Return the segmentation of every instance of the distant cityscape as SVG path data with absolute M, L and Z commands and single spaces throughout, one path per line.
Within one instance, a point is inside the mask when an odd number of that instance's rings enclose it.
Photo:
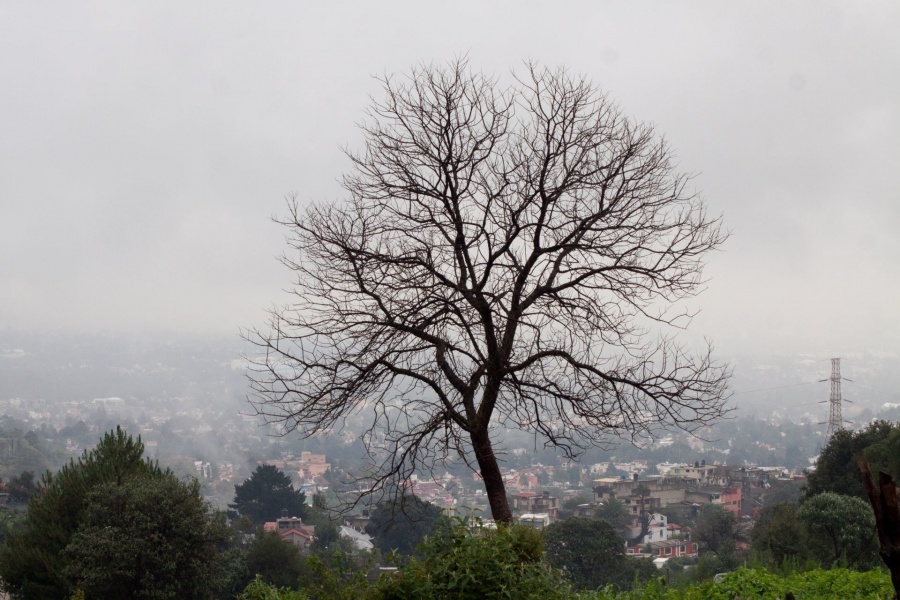
M 309 495 L 330 487 L 345 494 L 353 491 L 340 480 L 347 480 L 366 453 L 359 439 L 365 423 L 348 421 L 340 432 L 308 439 L 262 424 L 249 403 L 240 338 L 175 336 L 144 339 L 97 336 L 52 336 L 5 332 L 0 335 L 0 429 L 5 440 L 34 431 L 35 453 L 27 441 L 7 447 L 0 462 L 0 475 L 7 478 L 21 471 L 54 469 L 96 443 L 102 433 L 120 425 L 143 438 L 148 454 L 180 474 L 196 476 L 203 483 L 203 493 L 214 505 L 224 508 L 234 494 L 233 486 L 246 478 L 258 463 L 277 464 Z M 535 444 L 529 433 L 504 431 L 503 475 L 518 518 L 555 519 L 564 500 L 586 497 L 584 512 L 603 498 L 603 486 L 630 486 L 634 477 L 650 482 L 689 480 L 673 498 L 692 505 L 711 494 L 719 494 L 715 502 L 732 502 L 730 488 L 742 491 L 737 505 L 742 516 L 750 514 L 760 499 L 754 490 L 764 490 L 774 482 L 802 478 L 821 448 L 827 416 L 827 360 L 804 356 L 780 356 L 761 359 L 733 358 L 733 417 L 689 436 L 686 432 L 661 430 L 656 438 L 639 441 L 640 446 L 623 443 L 609 450 L 590 449 L 575 463 Z M 900 359 L 892 356 L 867 354 L 845 358 L 846 392 L 845 417 L 859 427 L 876 418 L 900 419 Z M 488 510 L 479 475 L 450 457 L 435 473 L 420 473 L 406 484 L 411 493 L 450 510 Z M 526 498 L 543 498 L 546 492 L 553 501 L 544 511 Z M 665 506 L 668 496 L 649 500 L 649 507 Z M 693 464 L 704 465 L 703 476 L 693 477 Z

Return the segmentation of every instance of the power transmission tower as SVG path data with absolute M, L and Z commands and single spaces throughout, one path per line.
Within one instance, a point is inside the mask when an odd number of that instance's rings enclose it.
M 830 396 L 829 400 L 830 408 L 830 413 L 825 440 L 826 445 L 833 434 L 842 429 L 844 424 L 842 416 L 842 401 L 841 380 L 846 378 L 841 378 L 840 367 L 841 358 L 831 358 L 831 375 L 829 379 L 824 381 L 830 381 Z

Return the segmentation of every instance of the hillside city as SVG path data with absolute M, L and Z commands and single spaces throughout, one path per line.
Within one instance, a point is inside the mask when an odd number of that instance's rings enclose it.
M 306 439 L 263 422 L 247 400 L 244 360 L 236 350 L 240 343 L 219 339 L 176 339 L 147 343 L 104 337 L 50 339 L 6 333 L 0 352 L 0 374 L 7 396 L 0 400 L 0 476 L 6 488 L 0 496 L 13 510 L 22 510 L 10 485 L 21 483 L 23 474 L 53 471 L 94 447 L 102 435 L 118 426 L 143 441 L 145 455 L 185 478 L 198 480 L 202 497 L 214 507 L 227 511 L 237 487 L 265 464 L 287 475 L 311 508 L 316 497 L 334 507 L 339 534 L 358 551 L 371 552 L 377 545 L 369 520 L 383 505 L 365 495 L 367 479 L 357 476 L 365 460 L 364 421 L 348 420 L 342 429 Z M 541 531 L 570 518 L 605 518 L 614 523 L 628 557 L 650 559 L 658 569 L 673 559 L 695 563 L 709 549 L 697 540 L 692 525 L 707 506 L 719 506 L 733 516 L 738 528 L 749 532 L 767 505 L 799 497 L 822 449 L 825 426 L 820 421 L 827 406 L 808 398 L 827 395 L 827 386 L 792 386 L 826 375 L 827 362 L 786 355 L 763 364 L 743 363 L 753 374 L 736 373 L 736 379 L 767 390 L 767 399 L 735 394 L 732 417 L 693 433 L 661 430 L 656 437 L 587 451 L 577 460 L 565 459 L 517 431 L 507 430 L 503 437 L 502 473 L 515 522 Z M 418 472 L 402 483 L 402 494 L 438 508 L 447 517 L 488 519 L 490 510 L 478 472 L 452 456 L 431 472 Z M 269 515 L 263 528 L 309 555 L 317 538 L 315 526 L 287 513 Z M 876 419 L 900 419 L 900 397 L 882 394 L 862 397 L 848 384 L 856 402 L 848 414 L 857 429 Z M 897 358 L 868 356 L 848 361 L 863 389 L 891 389 L 887 382 Z M 749 535 L 742 537 L 737 550 L 750 551 Z

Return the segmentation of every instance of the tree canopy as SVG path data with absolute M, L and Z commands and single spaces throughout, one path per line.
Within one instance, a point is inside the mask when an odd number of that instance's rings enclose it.
M 888 439 L 894 440 L 894 445 L 900 439 L 900 435 L 890 436 L 896 429 L 890 422 L 879 420 L 858 431 L 846 430 L 838 430 L 833 434 L 817 459 L 815 470 L 808 475 L 805 493 L 806 499 L 825 492 L 830 492 L 867 499 L 867 495 L 857 463 L 857 457 L 864 453 L 873 453 L 869 457 L 873 467 L 885 469 L 896 463 L 896 457 L 891 461 L 890 456 Z M 900 474 L 891 472 L 896 477 Z
M 122 483 L 110 482 L 95 487 L 88 496 L 81 523 L 64 551 L 68 561 L 65 571 L 70 580 L 90 598 L 122 598 L 137 597 L 153 599 L 184 598 L 215 598 L 217 590 L 215 584 L 220 554 L 218 545 L 226 542 L 227 534 L 224 518 L 212 519 L 199 493 L 199 485 L 195 482 L 187 484 L 170 474 L 158 478 L 130 479 Z
M 810 537 L 814 542 L 811 547 L 813 555 L 825 566 L 832 567 L 842 561 L 854 568 L 868 569 L 880 565 L 879 546 L 875 526 L 875 519 L 869 502 L 853 496 L 842 495 L 831 492 L 824 492 L 806 500 L 799 509 L 798 516 L 805 525 Z
M 9 495 L 9 501 L 16 503 L 26 503 L 38 488 L 34 471 L 25 471 L 13 477 L 5 484 L 4 489 Z
M 732 556 L 736 549 L 738 541 L 743 537 L 743 533 L 739 528 L 735 514 L 725 509 L 722 505 L 714 504 L 709 504 L 702 507 L 692 529 L 693 539 L 699 543 L 701 549 L 711 552 L 719 558 L 727 559 Z
M 246 558 L 246 562 L 250 573 L 258 576 L 267 583 L 281 587 L 295 587 L 306 570 L 303 557 L 297 547 L 290 543 L 286 543 L 276 532 L 267 532 L 257 536 L 249 547 Z
M 307 514 L 305 499 L 305 494 L 294 489 L 291 478 L 273 465 L 259 465 L 247 480 L 235 487 L 234 503 L 228 505 L 241 515 L 250 518 L 255 524 L 260 525 L 268 521 L 273 521 L 280 517 L 283 510 L 288 510 L 288 516 L 305 518 Z
M 185 597 L 207 598 L 215 589 L 211 572 L 217 550 L 216 544 L 222 540 L 221 530 L 200 497 L 197 486 L 181 482 L 170 472 L 143 458 L 143 445 L 118 428 L 103 437 L 97 446 L 63 467 L 57 474 L 45 474 L 40 491 L 30 498 L 23 529 L 10 534 L 0 553 L 0 578 L 6 591 L 18 599 L 69 598 L 77 588 L 90 592 L 89 597 L 172 597 L 173 589 L 184 593 Z M 192 588 L 198 582 L 203 582 L 203 589 Z
M 788 502 L 783 502 L 764 506 L 751 532 L 752 546 L 757 555 L 763 558 L 773 565 L 782 565 L 786 559 L 805 560 L 812 556 L 812 543 L 804 523 L 798 516 L 799 505 Z
M 365 532 L 374 537 L 374 544 L 383 554 L 395 551 L 404 555 L 411 555 L 422 540 L 434 531 L 441 514 L 440 508 L 433 504 L 421 500 L 414 496 L 407 496 L 401 499 L 379 503 L 371 513 L 370 519 Z
M 525 600 L 563 600 L 572 597 L 569 584 L 557 569 L 548 569 L 542 560 L 544 551 L 541 532 L 522 526 L 505 526 L 501 524 L 495 529 L 468 526 L 447 521 L 422 544 L 422 558 L 412 560 L 402 568 L 402 576 L 381 577 L 378 582 L 376 598 L 414 598 L 419 600 L 497 600 L 514 598 Z
M 624 503 L 613 496 L 609 496 L 597 505 L 595 511 L 594 516 L 605 521 L 611 525 L 617 532 L 625 530 L 634 520 L 633 516 L 629 513 L 628 508 Z
M 576 588 L 585 589 L 595 589 L 611 583 L 623 588 L 628 588 L 635 578 L 635 571 L 653 573 L 655 569 L 650 561 L 640 562 L 625 555 L 624 541 L 608 522 L 597 519 L 572 518 L 551 524 L 544 532 L 544 542 L 546 558 L 551 565 L 563 571 Z
M 384 76 L 382 96 L 370 105 L 361 152 L 347 152 L 353 168 L 342 178 L 347 197 L 341 202 L 289 203 L 290 253 L 282 260 L 295 274 L 292 303 L 272 312 L 270 326 L 247 334 L 261 349 L 252 374 L 256 408 L 263 416 L 309 435 L 330 430 L 361 409 L 371 415 L 368 442 L 375 490 L 431 469 L 452 452 L 474 463 L 485 485 L 493 517 L 506 523 L 512 519 L 492 438 L 492 426 L 529 430 L 570 458 L 589 447 L 652 433 L 665 424 L 691 431 L 724 414 L 728 368 L 714 361 L 709 347 L 694 355 L 670 336 L 691 317 L 674 303 L 701 290 L 703 257 L 721 244 L 726 236 L 674 162 L 670 149 L 650 126 L 633 121 L 588 80 L 532 64 L 509 86 L 471 70 L 463 59 L 444 67 L 422 66 L 405 77 Z

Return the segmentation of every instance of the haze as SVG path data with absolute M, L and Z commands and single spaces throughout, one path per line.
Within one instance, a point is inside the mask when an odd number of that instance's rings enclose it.
M 339 149 L 361 141 L 354 124 L 379 86 L 371 75 L 406 71 L 417 62 L 443 63 L 466 53 L 473 67 L 505 78 L 526 59 L 565 66 L 603 86 L 629 116 L 652 123 L 667 138 L 714 214 L 723 213 L 732 237 L 708 264 L 709 287 L 692 305 L 701 309 L 690 335 L 707 336 L 728 352 L 792 351 L 834 356 L 861 351 L 899 353 L 900 241 L 900 4 L 885 1 L 860 3 L 814 2 L 571 3 L 463 2 L 437 8 L 421 2 L 337 3 L 2 3 L 0 17 L 0 328 L 74 332 L 231 332 L 263 321 L 263 309 L 282 299 L 291 275 L 274 260 L 283 248 L 283 233 L 269 218 L 284 213 L 283 196 L 295 191 L 303 201 L 341 198 L 337 179 L 349 165 Z

